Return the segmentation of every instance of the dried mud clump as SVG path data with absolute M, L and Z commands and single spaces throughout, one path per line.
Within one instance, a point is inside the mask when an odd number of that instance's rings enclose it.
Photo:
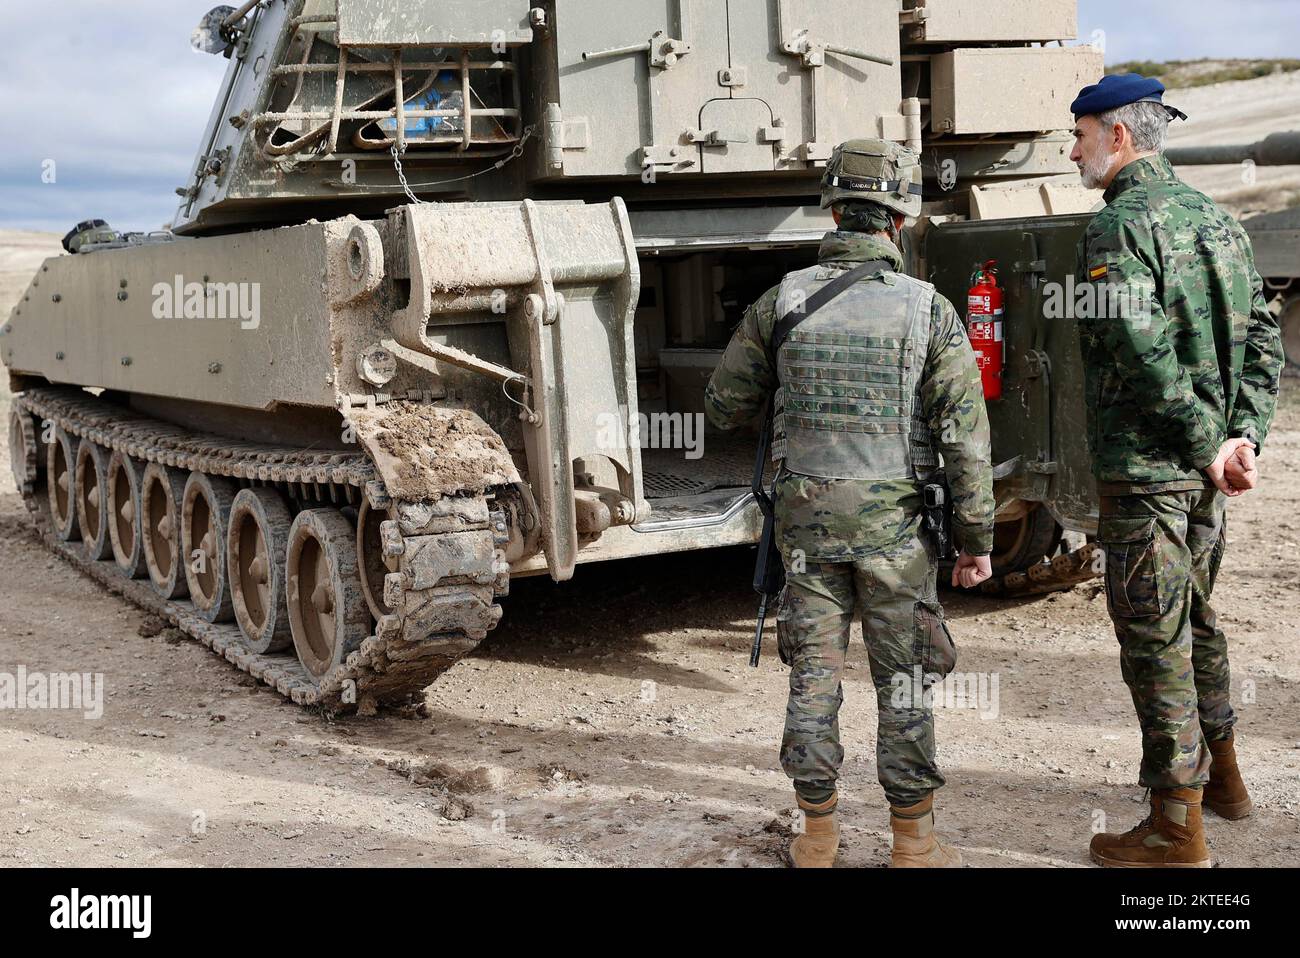
M 436 499 L 463 491 L 481 492 L 490 487 L 517 481 L 518 477 L 509 453 L 499 436 L 476 415 L 468 411 L 399 402 L 384 406 L 380 415 L 356 414 L 360 434 L 378 465 L 392 496 L 409 501 Z

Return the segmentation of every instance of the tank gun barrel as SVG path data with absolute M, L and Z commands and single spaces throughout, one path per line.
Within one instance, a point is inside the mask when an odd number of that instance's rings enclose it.
M 1249 160 L 1260 166 L 1300 165 L 1300 131 L 1273 133 L 1263 140 L 1252 144 L 1240 145 L 1198 146 L 1170 148 L 1166 152 L 1166 157 L 1173 165 L 1218 165 L 1237 164 Z

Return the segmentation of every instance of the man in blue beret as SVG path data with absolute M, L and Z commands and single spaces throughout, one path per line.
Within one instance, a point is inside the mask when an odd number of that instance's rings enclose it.
M 1130 689 L 1142 733 L 1140 784 L 1151 790 L 1151 815 L 1126 834 L 1096 834 L 1089 850 L 1094 861 L 1107 866 L 1210 866 L 1202 823 L 1202 806 L 1229 820 L 1247 816 L 1253 807 L 1236 765 L 1227 644 L 1209 600 L 1225 547 L 1225 503 L 1257 484 L 1256 460 L 1273 419 L 1284 358 L 1278 324 L 1266 305 L 1250 242 L 1242 228 L 1207 197 L 1182 183 L 1162 154 L 1168 123 L 1186 115 L 1163 103 L 1164 86 L 1156 79 L 1130 74 L 1109 76 L 1083 90 L 1073 105 L 1076 144 L 1071 155 L 1088 188 L 1103 189 L 1106 206 L 1090 223 L 1080 248 L 1078 281 L 1096 285 L 1096 309 L 1078 319 L 1084 365 L 1089 444 L 1100 495 L 1098 540 L 1105 552 L 1108 606 L 1120 645 L 1122 674 Z

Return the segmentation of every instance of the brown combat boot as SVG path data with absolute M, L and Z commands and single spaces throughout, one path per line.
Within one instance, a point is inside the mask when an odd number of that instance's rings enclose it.
M 906 807 L 890 806 L 893 837 L 892 868 L 943 868 L 960 867 L 962 863 L 961 855 L 956 849 L 942 844 L 934 833 L 933 794 L 916 804 Z
M 1249 816 L 1254 808 L 1238 769 L 1235 751 L 1235 735 L 1231 732 L 1226 740 L 1207 742 L 1211 755 L 1210 780 L 1203 789 L 1203 805 L 1223 818 L 1230 820 L 1237 820 Z
M 1151 794 L 1151 814 L 1139 825 L 1124 834 L 1107 833 L 1095 835 L 1090 843 L 1090 854 L 1094 862 L 1106 867 L 1212 867 L 1206 845 L 1201 812 L 1202 793 L 1200 788 L 1177 788 L 1164 790 L 1153 790 Z
M 833 865 L 839 844 L 840 830 L 836 815 L 838 792 L 821 804 L 813 804 L 796 795 L 799 808 L 803 810 L 804 830 L 792 842 L 789 851 L 791 865 L 796 868 L 829 868 Z

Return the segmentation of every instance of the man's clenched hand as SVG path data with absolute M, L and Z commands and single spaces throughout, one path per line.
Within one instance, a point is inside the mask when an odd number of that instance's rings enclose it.
M 1204 471 L 1219 490 L 1229 497 L 1237 497 L 1252 489 L 1257 485 L 1258 477 L 1253 444 L 1250 440 L 1242 438 L 1228 439 L 1221 447 L 1215 459 Z
M 989 556 L 971 556 L 963 550 L 960 554 L 953 570 L 952 581 L 953 587 L 959 587 L 969 589 L 988 579 L 992 576 L 991 560 Z
M 1236 488 L 1244 490 L 1250 490 L 1256 488 L 1259 478 L 1255 451 L 1252 445 L 1248 443 L 1238 448 L 1230 458 L 1225 462 L 1224 469 L 1225 478 Z

